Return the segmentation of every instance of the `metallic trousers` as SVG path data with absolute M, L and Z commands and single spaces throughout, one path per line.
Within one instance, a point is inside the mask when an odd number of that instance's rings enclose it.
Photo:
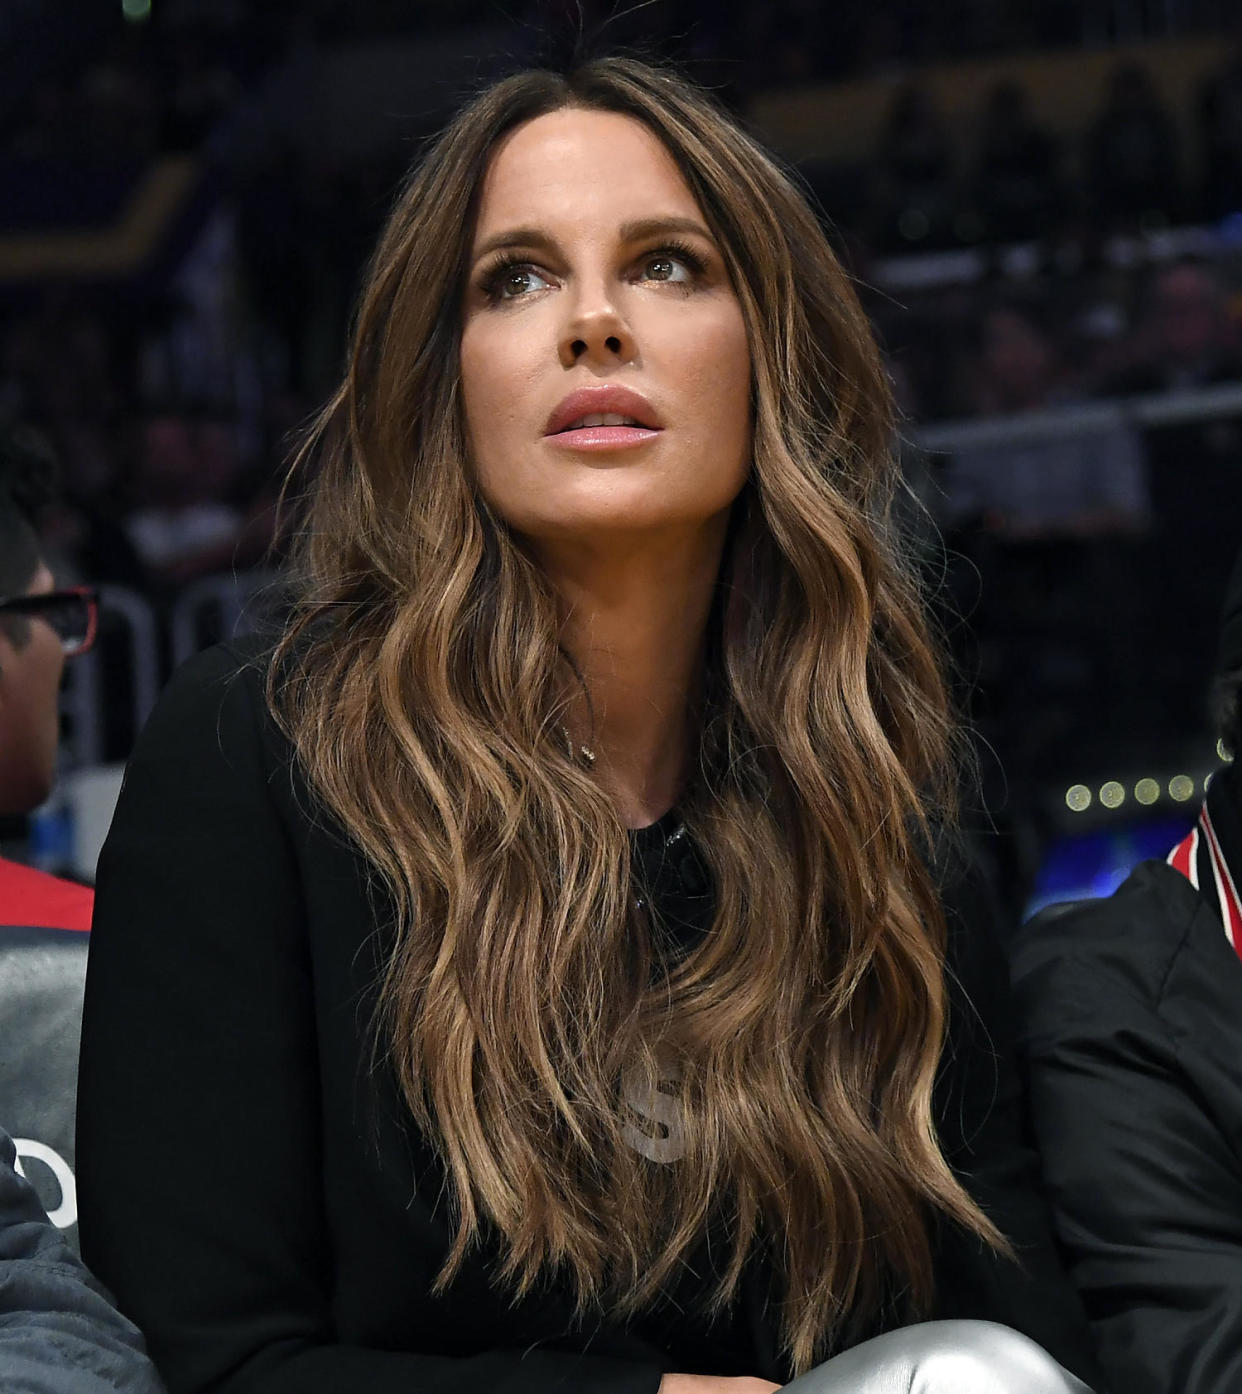
M 1033 1340 L 1007 1327 L 990 1322 L 970 1320 L 945 1320 L 918 1324 L 888 1332 L 832 1358 L 784 1387 L 784 1394 L 1092 1394 L 1088 1386 L 1064 1369 Z

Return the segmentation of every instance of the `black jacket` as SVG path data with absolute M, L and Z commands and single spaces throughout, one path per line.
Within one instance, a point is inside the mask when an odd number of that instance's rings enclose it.
M 100 865 L 83 1028 L 78 1154 L 82 1251 L 143 1329 L 173 1394 L 545 1394 L 553 1388 L 602 1394 L 653 1394 L 664 1371 L 784 1376 L 762 1280 L 714 1327 L 692 1311 L 651 1311 L 624 1328 L 609 1320 L 575 1324 L 568 1295 L 554 1284 L 517 1303 L 489 1279 L 495 1250 L 474 1252 L 446 1294 L 431 1292 L 449 1241 L 442 1174 L 428 1145 L 409 1125 L 386 1065 L 372 1066 L 372 1012 L 384 948 L 363 862 L 311 807 L 263 703 L 260 674 L 224 649 L 194 659 L 172 683 L 137 747 Z M 1090 1374 L 1085 1327 L 1055 1258 L 1029 1152 L 1019 1143 L 1014 1073 L 977 1018 L 959 1010 L 938 1098 L 946 1149 L 982 1204 L 1017 1245 L 1024 1267 L 947 1230 L 936 1240 L 941 1315 L 987 1317 L 1028 1331 L 1066 1366 Z M 1003 965 L 963 930 L 957 972 L 977 1002 L 1005 1023 Z
M 1130 1394 L 1236 1394 L 1242 1387 L 1242 963 L 1226 938 L 1220 916 L 1188 880 L 1163 862 L 1142 863 L 1112 898 L 1047 910 L 1023 930 L 1015 944 L 1014 977 L 1020 1024 L 1020 1047 L 1028 1072 L 1039 1144 L 1060 1238 L 1093 1327 L 1101 1362 L 1114 1387 Z

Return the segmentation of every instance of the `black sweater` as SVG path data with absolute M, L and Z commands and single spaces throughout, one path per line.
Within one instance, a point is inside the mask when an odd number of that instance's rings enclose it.
M 384 942 L 365 863 L 313 805 L 265 708 L 254 652 L 217 649 L 190 662 L 172 682 L 136 748 L 100 867 L 84 1019 L 78 1114 L 80 1228 L 84 1255 L 142 1329 L 173 1394 L 544 1394 L 552 1388 L 603 1394 L 653 1394 L 665 1370 L 786 1378 L 761 1278 L 717 1326 L 666 1305 L 625 1326 L 605 1320 L 576 1325 L 568 1295 L 554 1284 L 518 1303 L 490 1281 L 495 1248 L 476 1250 L 443 1296 L 431 1291 L 451 1236 L 434 1153 L 407 1121 L 389 1069 L 373 1062 L 372 1016 Z M 990 1318 L 1029 1332 L 1067 1366 L 1091 1376 L 1080 1316 L 1053 1254 L 1030 1155 L 1019 1140 L 1018 1099 L 1005 1039 L 1004 972 L 981 936 L 958 923 L 955 972 L 990 1021 L 957 1010 L 938 1097 L 943 1146 L 972 1192 L 1021 1253 L 1021 1267 L 945 1226 L 935 1242 L 940 1315 Z M 695 920 L 694 886 L 668 899 L 675 858 L 647 874 L 662 918 Z M 639 856 L 663 847 L 662 829 L 639 840 Z

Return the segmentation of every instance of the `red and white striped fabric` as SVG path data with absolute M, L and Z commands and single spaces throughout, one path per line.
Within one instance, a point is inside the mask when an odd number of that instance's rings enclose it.
M 1196 824 L 1187 837 L 1174 847 L 1167 859 L 1169 865 L 1186 877 L 1196 889 L 1209 894 L 1214 889 L 1226 935 L 1236 952 L 1242 957 L 1242 903 L 1233 874 L 1223 854 L 1219 837 L 1205 802 Z

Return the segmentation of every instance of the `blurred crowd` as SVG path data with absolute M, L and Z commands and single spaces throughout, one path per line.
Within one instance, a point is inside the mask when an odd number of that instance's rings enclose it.
M 1118 62 L 1091 122 L 1076 142 L 1060 141 L 1034 116 L 1028 94 L 1018 80 L 1000 80 L 988 91 L 969 125 L 971 138 L 959 139 L 927 86 L 914 79 L 901 84 L 895 92 L 877 144 L 864 163 L 850 168 L 816 167 L 807 172 L 830 213 L 877 251 L 891 252 L 1036 240 L 1071 245 L 1138 228 L 1150 232 L 1173 225 L 1226 219 L 1242 208 L 1242 45 L 1233 60 L 1205 80 L 1190 112 L 1174 113 L 1165 102 L 1149 68 L 1138 62 Z
M 1170 112 L 1144 67 L 1120 64 L 1078 148 L 1070 149 L 1041 127 L 1019 82 L 996 86 L 964 144 L 919 81 L 898 83 L 875 147 L 860 167 L 804 167 L 880 331 L 911 442 L 911 469 L 949 546 L 949 603 L 973 615 L 972 649 L 960 656 L 1004 733 L 998 739 L 1018 769 L 1062 738 L 1056 692 L 1110 693 L 1118 727 L 1170 720 L 1165 698 L 1176 688 L 1191 711 L 1199 691 L 1174 654 L 1154 687 L 1137 676 L 1153 663 L 1120 617 L 1159 613 L 1172 623 L 1194 588 L 1141 584 L 1181 502 L 1169 482 L 1192 456 L 1207 482 L 1240 450 L 1236 419 L 1144 432 L 1122 411 L 1067 430 L 917 447 L 927 425 L 1061 412 L 1096 403 L 1242 381 L 1242 40 L 1233 59 L 1205 78 L 1190 112 Z M 125 3 L 134 23 L 105 25 L 75 60 L 29 75 L 23 99 L 0 102 L 0 178 L 29 225 L 54 225 L 68 207 L 105 207 L 121 177 L 157 157 L 193 153 L 204 172 L 199 208 L 175 258 L 124 281 L 0 282 L 0 424 L 59 457 L 66 496 L 51 543 L 66 571 L 135 588 L 164 608 L 195 578 L 263 563 L 273 540 L 277 500 L 290 444 L 338 372 L 358 276 L 411 150 L 409 139 L 357 160 L 279 137 L 256 144 L 237 137 L 249 95 L 293 49 L 403 29 L 409 8 L 395 3 Z M 710 9 L 687 1 L 623 10 L 604 31 L 606 45 L 630 41 L 677 57 L 739 105 L 766 86 L 907 70 L 913 60 L 1141 36 L 1143 5 L 953 3 L 724 3 Z M 586 33 L 616 7 L 538 3 L 505 8 L 512 34 L 548 32 L 550 12 Z M 424 28 L 497 21 L 496 4 L 420 5 Z M 1159 7 L 1188 34 L 1232 18 L 1207 1 Z M 978 599 L 978 573 L 1000 578 Z M 925 261 L 912 279 L 911 252 Z
M 1151 256 L 1138 265 L 1110 264 L 1104 259 L 1069 270 L 1027 268 L 1021 275 L 995 271 L 973 280 L 887 293 L 880 284 L 864 292 L 886 345 L 900 399 L 907 417 L 918 421 L 1014 413 L 1066 405 L 1094 397 L 1122 397 L 1197 388 L 1237 380 L 1242 374 L 1242 244 L 1223 243 L 1206 252 Z M 1134 254 L 1135 244 L 1121 243 L 1128 256 Z

